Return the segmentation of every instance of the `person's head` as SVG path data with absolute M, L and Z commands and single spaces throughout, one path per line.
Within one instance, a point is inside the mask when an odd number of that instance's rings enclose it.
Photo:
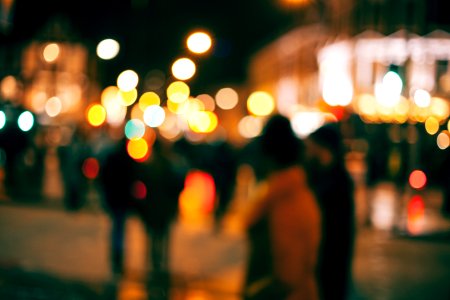
M 289 119 L 281 115 L 277 114 L 272 116 L 267 122 L 263 130 L 260 141 L 261 141 L 261 146 L 262 154 L 273 162 L 276 168 L 282 168 L 290 166 L 300 162 L 303 148 L 300 139 L 295 134 L 292 129 L 291 124 Z
M 343 163 L 343 155 L 344 149 L 341 135 L 339 130 L 336 124 L 326 124 L 315 131 L 308 136 L 305 142 L 307 146 L 307 159 L 323 168 L 327 168 L 331 166 L 336 164 Z

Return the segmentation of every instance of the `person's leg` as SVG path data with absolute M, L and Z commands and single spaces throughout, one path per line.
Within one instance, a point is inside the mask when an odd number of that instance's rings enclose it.
M 125 234 L 125 226 L 126 216 L 125 212 L 118 210 L 111 213 L 112 220 L 111 235 L 111 265 L 113 273 L 122 273 L 124 266 L 124 250 L 125 244 L 124 246 Z

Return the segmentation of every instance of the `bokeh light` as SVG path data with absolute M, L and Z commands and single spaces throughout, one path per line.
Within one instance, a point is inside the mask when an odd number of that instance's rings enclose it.
M 425 124 L 425 128 L 428 134 L 433 135 L 438 132 L 439 128 L 439 123 L 437 119 L 433 117 L 430 117 L 426 119 Z
M 190 89 L 188 85 L 185 83 L 181 81 L 175 81 L 168 86 L 167 91 L 167 96 L 169 100 L 175 103 L 181 103 L 185 101 L 189 98 L 190 93 Z
M 194 218 L 213 212 L 215 206 L 216 192 L 215 183 L 213 178 L 210 173 L 198 170 L 192 170 L 186 175 L 185 182 L 185 189 L 181 192 L 179 200 L 180 214 L 185 217 L 190 218 Z
M 346 78 L 346 76 L 327 76 L 324 81 L 323 88 L 323 98 L 326 103 L 331 106 L 346 106 L 350 104 L 352 100 L 353 96 L 353 86 L 350 78 Z
M 138 161 L 141 161 L 146 159 L 149 155 L 149 146 L 146 140 L 142 138 L 138 139 L 128 141 L 127 146 L 127 151 L 130 157 Z
M 97 46 L 96 51 L 97 54 L 101 59 L 108 60 L 112 59 L 117 56 L 118 52 L 119 54 L 120 47 L 119 43 L 115 40 L 111 39 L 105 39 L 100 42 Z
M 196 98 L 194 98 L 190 97 L 187 101 L 183 103 L 183 107 L 180 108 L 184 114 L 188 115 L 199 111 L 204 111 L 205 109 L 203 102 Z
M 82 168 L 82 172 L 85 177 L 89 179 L 93 179 L 97 178 L 100 168 L 99 163 L 97 159 L 93 157 L 89 157 L 83 161 Z
M 19 116 L 18 120 L 17 120 L 19 128 L 23 131 L 25 132 L 30 131 L 34 124 L 34 118 L 32 113 L 28 111 L 23 111 Z
M 425 187 L 427 180 L 426 174 L 421 170 L 415 170 L 411 172 L 409 178 L 409 183 L 412 188 L 417 189 L 421 189 Z
M 384 76 L 381 83 L 375 84 L 375 93 L 377 102 L 381 105 L 387 107 L 393 107 L 399 102 L 401 93 L 403 86 L 402 80 L 399 75 L 395 72 L 389 70 Z
M 139 107 L 143 112 L 148 106 L 155 105 L 160 105 L 161 101 L 159 95 L 154 92 L 146 92 L 140 96 L 138 103 Z
M 139 79 L 138 75 L 135 71 L 131 70 L 126 70 L 121 73 L 120 74 L 117 79 L 117 85 L 120 90 L 126 92 L 130 91 L 136 88 L 139 81 Z
M 409 201 L 407 205 L 407 228 L 410 233 L 415 234 L 419 233 L 423 229 L 425 213 L 425 204 L 423 198 L 419 195 L 414 195 Z
M 205 32 L 198 31 L 191 34 L 187 39 L 186 44 L 188 48 L 190 51 L 195 53 L 200 54 L 207 52 L 211 47 L 212 43 L 211 37 Z
M 136 89 L 133 89 L 129 91 L 125 91 L 119 90 L 117 97 L 118 97 L 120 103 L 124 106 L 129 106 L 133 104 L 136 101 L 138 94 Z
M 217 106 L 221 108 L 221 109 L 228 110 L 233 108 L 237 105 L 239 100 L 239 96 L 237 92 L 233 89 L 228 87 L 220 89 L 217 93 L 216 92 L 215 98 Z
M 132 186 L 132 194 L 134 198 L 141 200 L 145 199 L 147 195 L 147 188 L 144 182 L 143 182 L 139 180 L 137 181 L 135 181 Z
M 432 97 L 431 99 L 431 103 L 429 108 L 431 115 L 438 119 L 439 120 L 444 120 L 448 118 L 450 113 L 450 109 L 448 101 L 442 98 L 436 97 Z
M 46 62 L 50 63 L 55 61 L 58 57 L 60 53 L 60 47 L 55 43 L 51 43 L 47 45 L 46 45 L 43 51 L 43 57 Z
M 50 97 L 52 98 L 48 99 L 45 105 L 45 110 L 48 116 L 53 117 L 57 116 L 61 112 L 62 108 L 62 104 L 60 99 L 57 97 Z
M 253 138 L 260 135 L 261 132 L 263 127 L 263 121 L 260 117 L 250 116 L 251 115 L 243 117 L 239 122 L 238 125 L 238 130 L 241 136 L 248 139 Z
M 376 114 L 376 101 L 375 97 L 371 94 L 360 94 L 362 95 L 358 96 L 357 100 L 355 103 L 355 108 L 358 113 L 363 115 L 367 115 L 371 116 Z
M 414 92 L 414 101 L 417 106 L 423 108 L 430 106 L 431 102 L 431 97 L 428 91 L 421 89 L 419 89 Z
M 204 109 L 208 111 L 214 111 L 215 109 L 215 102 L 213 97 L 207 94 L 201 94 L 196 97 L 196 98 L 200 100 L 204 105 Z
M 105 122 L 106 118 L 106 111 L 104 107 L 102 105 L 98 104 L 91 104 L 87 109 L 86 115 L 88 123 L 92 126 L 96 127 L 100 126 Z
M 253 92 L 249 97 L 247 101 L 247 108 L 250 113 L 257 116 L 266 116 L 270 115 L 273 111 L 275 107 L 275 103 L 273 98 L 269 93 L 262 91 L 256 91 L 258 92 Z
M 445 130 L 444 129 L 437 137 L 437 145 L 439 148 L 439 149 L 443 150 L 447 149 L 450 145 L 450 135 L 449 131 Z
M 111 101 L 106 107 L 105 105 L 106 113 L 106 122 L 112 126 L 115 127 L 122 125 L 125 120 L 127 112 L 127 108 L 119 103 L 119 101 Z
M 145 127 L 144 123 L 140 120 L 136 119 L 131 119 L 126 123 L 124 131 L 125 131 L 125 135 L 128 139 L 133 140 L 139 139 L 143 137 L 145 133 Z
M 0 111 L 0 129 L 3 129 L 6 123 L 6 116 L 4 112 L 2 111 Z
M 0 95 L 5 99 L 13 99 L 17 97 L 20 89 L 20 83 L 14 76 L 10 75 L 3 78 L 0 83 Z
M 304 138 L 317 129 L 325 123 L 325 116 L 322 112 L 312 111 L 301 111 L 295 113 L 291 119 L 291 123 L 293 130 L 298 137 Z
M 196 66 L 194 62 L 188 58 L 180 58 L 173 63 L 171 70 L 174 77 L 180 80 L 187 80 L 193 77 L 196 71 Z
M 153 128 L 158 127 L 164 122 L 165 118 L 165 112 L 163 108 L 161 106 L 157 105 L 150 105 L 145 109 L 143 118 L 146 125 Z
M 159 127 L 159 131 L 161 135 L 165 138 L 169 140 L 173 140 L 178 138 L 181 134 L 181 129 L 178 123 L 179 120 L 177 115 L 171 112 L 166 107 L 165 112 L 166 116 L 164 121 Z
M 104 89 L 103 90 L 101 94 L 101 104 L 105 107 L 107 107 L 111 102 L 115 102 L 117 101 L 117 97 L 119 92 L 119 88 L 116 86 L 109 86 Z
M 167 103 L 167 107 L 169 111 L 175 114 L 179 115 L 184 113 L 184 103 L 176 103 L 168 99 Z
M 198 112 L 193 112 L 189 114 L 188 121 L 189 126 L 191 130 L 197 133 L 209 133 L 213 131 L 217 128 L 218 123 L 218 119 L 216 115 L 212 112 L 206 111 L 196 111 Z
M 136 119 L 143 120 L 143 117 L 144 113 L 140 108 L 138 104 L 134 104 L 131 110 L 130 115 L 130 119 Z

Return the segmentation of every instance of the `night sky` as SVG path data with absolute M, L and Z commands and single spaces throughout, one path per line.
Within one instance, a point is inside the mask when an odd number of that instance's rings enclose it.
M 159 69 L 168 73 L 172 63 L 176 58 L 187 55 L 197 61 L 198 71 L 195 77 L 190 80 L 193 87 L 199 89 L 222 84 L 238 84 L 245 81 L 249 58 L 261 47 L 279 35 L 289 30 L 294 24 L 294 14 L 280 8 L 276 0 L 245 1 L 241 0 L 214 1 L 208 0 L 89 0 L 68 1 L 46 0 L 41 1 L 15 0 L 11 30 L 0 37 L 6 45 L 25 42 L 37 36 L 49 19 L 56 16 L 68 21 L 73 28 L 73 35 L 69 38 L 84 42 L 94 54 L 96 43 L 105 38 L 115 38 L 121 43 L 121 51 L 118 57 L 110 61 L 99 61 L 98 65 L 103 74 L 103 85 L 112 84 L 118 74 L 125 69 L 132 69 L 143 75 L 151 69 Z M 193 56 L 186 50 L 185 39 L 193 29 L 204 29 L 212 34 L 214 41 L 213 49 L 206 56 Z

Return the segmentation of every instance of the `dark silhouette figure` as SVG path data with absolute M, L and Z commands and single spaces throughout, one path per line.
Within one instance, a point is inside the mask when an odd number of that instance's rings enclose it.
M 229 143 L 222 141 L 214 145 L 214 158 L 211 162 L 210 170 L 216 185 L 218 197 L 218 203 L 215 211 L 216 221 L 218 221 L 224 216 L 233 197 L 235 189 L 235 183 L 237 171 L 237 159 L 236 150 Z
M 139 201 L 138 210 L 148 233 L 150 237 L 151 253 L 151 263 L 152 271 L 156 277 L 166 275 L 168 271 L 168 247 L 170 226 L 176 217 L 178 212 L 178 198 L 184 186 L 184 170 L 177 168 L 177 166 L 172 160 L 170 149 L 163 144 L 157 139 L 153 146 L 151 155 L 147 161 L 139 165 L 138 177 L 139 182 L 144 184 L 146 192 L 143 198 Z
M 344 161 L 344 148 L 341 135 L 337 127 L 332 124 L 327 124 L 314 132 L 306 139 L 307 149 L 307 156 L 309 177 L 322 211 L 322 228 L 323 232 L 318 274 L 321 298 L 326 300 L 330 299 L 338 300 L 347 298 L 350 283 L 355 229 L 354 212 L 353 182 L 346 169 Z
M 268 121 L 258 142 L 260 161 L 255 163 L 265 165 L 260 169 L 261 175 L 261 181 L 255 192 L 255 196 L 250 199 L 244 214 L 244 222 L 248 230 L 249 246 L 249 255 L 244 293 L 246 299 L 298 299 L 309 300 L 318 299 L 318 293 L 315 273 L 320 242 L 320 211 L 312 191 L 308 185 L 306 174 L 301 164 L 303 145 L 293 132 L 289 120 L 281 115 L 274 115 Z
M 23 156 L 24 152 L 31 143 L 32 136 L 34 133 L 34 129 L 27 132 L 22 131 L 18 126 L 17 121 L 21 113 L 26 110 L 21 106 L 16 106 L 8 102 L 4 102 L 0 107 L 6 113 L 6 122 L 3 128 L 0 129 L 0 149 L 2 149 L 2 154 L 1 163 L 4 163 L 5 177 L 5 183 L 4 181 L 6 192 L 9 197 L 22 196 L 24 191 L 20 185 L 20 178 L 18 178 L 18 171 L 22 166 L 20 160 Z
M 135 161 L 128 155 L 126 148 L 126 140 L 124 137 L 106 156 L 102 162 L 100 172 L 100 180 L 103 192 L 105 208 L 111 218 L 110 256 L 112 271 L 119 274 L 123 272 L 124 265 L 124 246 L 126 218 L 132 207 L 132 185 L 134 181 L 136 165 Z
M 67 145 L 58 148 L 65 189 L 64 202 L 65 208 L 70 211 L 75 211 L 80 209 L 84 205 L 85 199 L 84 194 L 86 193 L 87 185 L 87 181 L 82 172 L 82 168 L 84 160 L 89 157 L 90 152 L 91 152 L 86 142 L 83 132 L 76 128 L 73 134 L 71 142 Z

